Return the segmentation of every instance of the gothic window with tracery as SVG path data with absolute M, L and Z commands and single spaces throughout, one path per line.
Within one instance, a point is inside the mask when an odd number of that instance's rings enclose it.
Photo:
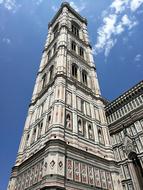
M 59 24 L 58 22 L 53 29 L 54 37 L 54 38 L 57 37 L 58 34 Z
M 72 22 L 71 26 L 71 30 L 74 35 L 78 37 L 79 37 L 79 31 L 80 27 L 79 26 L 76 22 Z
M 71 49 L 75 52 L 76 52 L 77 46 L 77 45 L 73 40 L 71 43 Z
M 84 49 L 81 47 L 79 47 L 79 55 L 84 58 Z
M 87 73 L 84 69 L 82 72 L 82 80 L 83 84 L 87 85 Z

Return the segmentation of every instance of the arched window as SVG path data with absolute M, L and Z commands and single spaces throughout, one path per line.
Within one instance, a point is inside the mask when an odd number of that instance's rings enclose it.
M 137 178 L 140 186 L 140 189 L 142 189 L 143 185 L 143 179 L 142 181 L 143 171 L 140 159 L 139 159 L 137 154 L 134 152 L 130 152 L 128 156 L 129 159 L 132 160 L 132 165 L 134 168 L 135 173 L 136 177 L 136 180 Z M 130 178 L 130 175 L 128 166 L 126 165 L 127 168 L 126 169 L 127 170 L 126 173 L 126 178 Z M 124 168 L 125 169 L 125 165 Z
M 53 29 L 54 37 L 55 38 L 58 34 L 59 23 L 57 23 Z
M 77 45 L 73 40 L 71 43 L 71 49 L 75 52 L 76 52 L 77 46 Z
M 93 130 L 91 124 L 88 124 L 88 131 L 89 139 L 92 140 L 94 139 L 93 132 Z
M 79 51 L 80 56 L 84 58 L 84 49 L 81 47 L 80 46 Z
M 71 26 L 71 30 L 74 35 L 78 37 L 79 37 L 79 33 L 80 27 L 75 21 L 72 21 Z
M 54 66 L 52 65 L 49 70 L 50 74 L 49 80 L 51 80 L 53 77 Z
M 76 78 L 77 80 L 77 72 L 78 68 L 76 64 L 72 64 L 72 76 Z
M 87 73 L 84 69 L 82 72 L 82 81 L 86 86 L 87 84 Z
M 48 123 L 52 122 L 51 121 L 51 115 L 49 115 L 48 118 Z

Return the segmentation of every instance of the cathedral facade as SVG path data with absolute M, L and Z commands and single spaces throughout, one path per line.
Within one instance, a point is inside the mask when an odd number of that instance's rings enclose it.
M 143 81 L 142 81 L 136 85 L 123 94 L 113 101 L 106 106 L 106 113 L 108 124 L 109 130 L 110 132 L 114 155 L 117 162 L 120 167 L 120 174 L 122 182 L 123 189 L 128 190 L 139 190 L 143 189 L 143 133 Z
M 133 185 L 131 181 L 125 184 L 120 174 L 121 167 L 119 161 L 116 156 L 115 149 L 110 140 L 110 132 L 112 136 L 112 127 L 109 121 L 109 128 L 106 118 L 109 120 L 108 111 L 109 105 L 106 106 L 106 115 L 105 112 L 105 104 L 108 104 L 101 95 L 97 77 L 95 64 L 93 59 L 92 50 L 88 37 L 87 26 L 87 20 L 81 16 L 67 3 L 62 3 L 61 7 L 49 24 L 49 29 L 40 65 L 35 84 L 33 93 L 26 120 L 22 137 L 14 167 L 12 168 L 12 172 L 8 187 L 8 190 L 94 190 L 123 190 L 124 186 L 130 184 Z

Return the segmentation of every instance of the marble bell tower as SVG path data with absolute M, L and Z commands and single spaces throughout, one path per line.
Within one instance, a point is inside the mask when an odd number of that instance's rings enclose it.
M 94 190 L 100 190 L 104 189 L 113 190 L 122 190 L 122 187 L 119 174 L 119 169 L 115 160 L 112 148 L 104 110 L 105 101 L 100 92 L 92 50 L 88 37 L 87 26 L 87 20 L 81 16 L 67 3 L 62 3 L 59 10 L 49 24 L 49 28 L 47 37 L 43 52 L 39 70 L 37 76 L 33 93 L 27 116 L 23 133 L 20 144 L 16 161 L 14 165 L 8 186 L 8 190 Z

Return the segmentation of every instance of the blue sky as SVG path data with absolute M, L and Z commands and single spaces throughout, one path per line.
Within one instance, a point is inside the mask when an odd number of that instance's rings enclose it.
M 1 112 L 0 117 L 1 124 L 0 141 L 0 148 L 1 152 L 0 157 L 0 190 L 5 190 L 6 188 L 11 169 L 15 160 L 26 116 L 27 111 L 40 61 L 47 33 L 48 23 L 54 15 L 63 1 L 59 0 L 7 0 L 0 0 L 0 88 L 1 92 L 0 99 Z M 88 29 L 91 43 L 93 47 L 94 56 L 99 80 L 102 93 L 103 96 L 110 100 L 112 100 L 141 80 L 143 75 L 143 61 L 142 63 L 143 53 L 142 33 L 143 25 L 143 0 L 71 0 L 67 1 L 82 15 L 86 17 L 88 21 Z

